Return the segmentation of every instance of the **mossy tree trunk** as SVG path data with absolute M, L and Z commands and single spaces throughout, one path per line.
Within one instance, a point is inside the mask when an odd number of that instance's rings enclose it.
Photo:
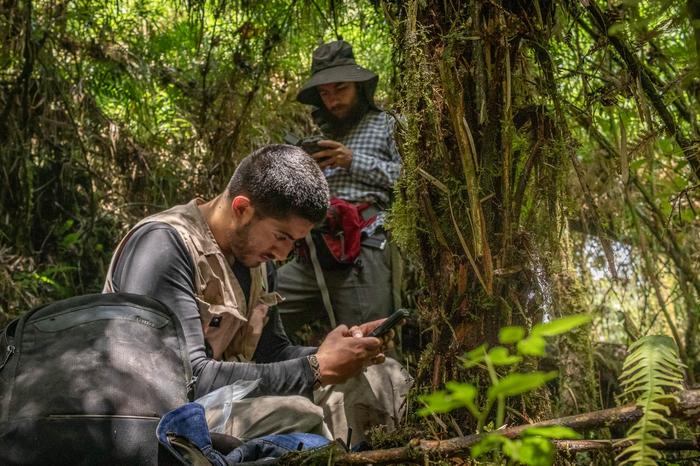
M 545 313 L 552 318 L 570 311 L 559 306 L 576 298 L 567 291 L 573 280 L 565 259 L 570 255 L 565 241 L 560 241 L 566 230 L 562 206 L 562 192 L 575 155 L 556 97 L 547 45 L 553 24 L 554 12 L 552 2 L 461 1 L 445 2 L 406 2 L 394 18 L 401 19 L 399 39 L 400 63 L 404 73 L 401 112 L 405 120 L 402 145 L 406 169 L 392 214 L 392 231 L 404 250 L 411 251 L 422 273 L 426 291 L 416 301 L 423 322 L 430 325 L 431 341 L 422 356 L 417 382 L 436 390 L 446 381 L 465 377 L 456 357 L 484 342 L 496 342 L 499 328 L 506 325 L 532 325 L 542 320 Z M 548 404 L 527 400 L 523 413 L 531 417 L 548 413 Z M 583 361 L 580 369 L 591 370 L 590 360 Z M 575 378 L 582 380 L 580 370 Z

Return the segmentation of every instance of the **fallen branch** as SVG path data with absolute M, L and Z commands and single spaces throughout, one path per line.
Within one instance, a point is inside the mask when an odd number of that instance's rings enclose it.
M 575 453 L 597 450 L 613 451 L 629 447 L 634 442 L 627 440 L 555 440 L 553 441 L 558 451 L 562 452 Z M 659 450 L 674 451 L 700 450 L 700 443 L 694 439 L 667 439 L 653 447 Z
M 409 446 L 389 449 L 352 453 L 345 453 L 334 457 L 334 464 L 384 464 L 406 462 L 422 462 L 425 457 L 440 457 L 461 456 L 469 454 L 469 449 L 487 434 L 475 434 L 467 436 L 443 440 L 412 440 Z M 585 430 L 634 422 L 642 416 L 642 410 L 633 404 L 534 423 L 507 428 L 496 432 L 508 438 L 518 437 L 524 430 L 531 427 L 566 426 L 576 430 Z M 670 405 L 671 417 L 685 419 L 695 422 L 700 421 L 700 390 L 690 390 L 679 393 L 679 402 Z M 589 441 L 554 442 L 558 449 L 567 450 L 601 449 L 606 448 L 604 441 L 594 444 Z M 697 442 L 689 443 L 666 442 L 669 446 L 674 445 L 676 450 L 682 444 L 692 449 L 698 449 Z

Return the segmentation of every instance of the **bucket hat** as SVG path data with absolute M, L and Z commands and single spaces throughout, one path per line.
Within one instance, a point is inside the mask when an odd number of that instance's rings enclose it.
M 313 53 L 312 58 L 311 77 L 303 86 L 296 97 L 298 101 L 305 104 L 321 107 L 322 102 L 315 86 L 338 82 L 355 82 L 362 83 L 364 92 L 370 106 L 375 107 L 373 99 L 378 80 L 378 75 L 356 63 L 351 45 L 343 40 L 339 40 L 319 46 Z

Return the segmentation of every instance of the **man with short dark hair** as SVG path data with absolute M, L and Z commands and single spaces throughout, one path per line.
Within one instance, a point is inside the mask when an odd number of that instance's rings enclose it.
M 159 300 L 172 309 L 182 322 L 196 385 L 196 397 L 241 380 L 260 380 L 253 399 L 240 401 L 228 433 L 243 439 L 274 433 L 297 431 L 330 434 L 323 423 L 323 410 L 311 402 L 314 390 L 326 385 L 342 383 L 371 366 L 384 361 L 382 340 L 365 336 L 380 322 L 351 327 L 340 326 L 330 332 L 319 348 L 292 346 L 286 335 L 275 306 L 282 299 L 275 291 L 275 272 L 269 261 L 285 259 L 296 241 L 306 236 L 314 224 L 324 217 L 329 202 L 328 188 L 324 177 L 315 162 L 298 147 L 273 144 L 253 152 L 240 163 L 224 192 L 209 202 L 198 199 L 145 218 L 130 231 L 116 249 L 106 279 L 105 292 L 126 292 L 147 295 Z M 263 395 L 275 396 L 271 401 Z
M 356 63 L 351 45 L 342 40 L 321 45 L 314 51 L 312 59 L 312 75 L 299 92 L 296 100 L 314 108 L 312 116 L 326 139 L 317 143 L 325 149 L 312 154 L 327 179 L 331 196 L 357 205 L 368 224 L 364 227 L 359 260 L 350 267 L 323 267 L 320 261 L 314 264 L 314 253 L 306 254 L 280 267 L 278 278 L 278 290 L 286 299 L 279 307 L 287 328 L 291 332 L 303 323 L 316 320 L 324 314 L 318 310 L 325 307 L 330 321 L 352 325 L 388 316 L 395 309 L 399 307 L 400 259 L 396 250 L 387 240 L 387 234 L 383 228 L 385 211 L 390 205 L 394 184 L 400 175 L 402 163 L 394 141 L 395 119 L 375 105 L 374 96 L 379 76 Z

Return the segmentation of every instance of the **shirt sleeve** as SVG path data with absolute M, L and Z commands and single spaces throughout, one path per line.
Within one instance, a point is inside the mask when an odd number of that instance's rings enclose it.
M 199 397 L 221 387 L 239 380 L 251 380 L 260 379 L 260 384 L 252 396 L 273 395 L 301 395 L 311 399 L 313 390 L 313 374 L 306 358 L 302 354 L 287 360 L 280 358 L 268 363 L 251 363 L 218 361 L 208 357 L 205 351 L 204 336 L 194 292 L 194 266 L 185 245 L 176 230 L 165 223 L 153 222 L 142 226 L 127 240 L 114 267 L 113 280 L 115 291 L 147 295 L 160 301 L 169 307 L 179 318 L 183 328 L 193 375 L 197 378 L 195 396 Z M 271 317 L 263 333 L 267 332 L 273 321 Z M 283 350 L 281 354 L 289 354 Z M 291 350 L 290 354 L 298 354 Z
M 394 131 L 396 123 L 393 117 L 383 112 L 385 120 L 380 134 L 367 134 L 366 138 L 382 138 L 381 150 L 377 151 L 367 150 L 361 140 L 352 148 L 353 156 L 349 170 L 350 174 L 368 184 L 390 191 L 401 174 L 402 161 L 394 139 Z

